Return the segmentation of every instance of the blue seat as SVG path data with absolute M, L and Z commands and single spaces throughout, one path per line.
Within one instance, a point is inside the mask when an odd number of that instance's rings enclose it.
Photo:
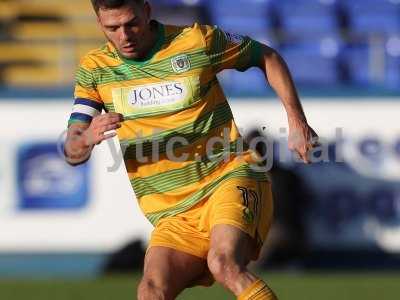
M 228 0 L 210 0 L 207 2 L 207 6 L 212 17 L 235 16 L 243 17 L 262 18 L 266 18 L 267 13 L 271 0 L 234 0 L 236 1 Z
M 339 0 L 338 5 L 343 8 L 352 13 L 367 13 L 382 14 L 389 13 L 399 7 L 400 3 L 392 0 L 354 0 L 350 1 L 346 0 Z
M 224 17 L 219 19 L 214 23 L 220 28 L 225 31 L 243 35 L 252 36 L 265 34 L 268 32 L 268 28 L 264 19 L 260 20 L 261 19 L 251 19 L 244 17 Z
M 210 0 L 207 5 L 212 23 L 217 25 L 224 30 L 240 34 L 252 36 L 267 32 L 270 27 L 271 29 L 271 24 L 269 16 L 269 4 L 270 0 L 238 0 L 234 1 L 228 0 Z
M 154 9 L 153 17 L 158 20 L 165 24 L 186 25 L 190 25 L 196 22 L 203 22 L 205 18 L 202 11 L 199 7 L 193 6 L 182 6 L 178 9 L 173 6 L 160 6 Z
M 389 88 L 393 89 L 400 90 L 400 58 L 397 58 L 392 60 L 393 61 L 387 65 L 385 72 L 385 85 Z
M 387 87 L 396 89 L 400 90 L 400 36 L 392 36 L 394 37 L 389 37 L 386 43 L 386 55 L 385 78 L 385 83 Z
M 206 0 L 152 0 L 151 3 L 155 5 L 176 6 L 200 6 L 206 4 Z
M 327 85 L 340 83 L 339 63 L 340 45 L 340 41 L 333 39 L 323 39 L 318 42 L 303 42 L 284 45 L 280 48 L 280 52 L 286 61 L 291 71 L 296 83 L 305 84 L 318 84 Z
M 374 56 L 374 50 L 367 41 L 361 43 L 348 46 L 344 55 L 349 77 L 352 83 L 360 85 L 378 85 L 398 89 L 400 88 L 400 38 L 396 37 L 387 39 L 385 51 L 379 52 L 378 50 L 376 59 Z
M 276 0 L 273 4 L 274 9 L 278 17 L 278 22 L 284 34 L 290 38 L 294 36 L 300 38 L 303 36 L 307 37 L 317 35 L 317 36 L 329 34 L 333 35 L 337 35 L 339 31 L 339 26 L 337 12 L 336 1 L 302 0 Z
M 345 63 L 349 77 L 351 83 L 358 85 L 368 85 L 373 82 L 370 70 L 369 57 L 370 59 L 370 49 L 368 43 L 362 43 L 358 44 L 349 45 L 346 49 L 344 55 L 345 59 Z
M 263 74 L 260 70 L 256 68 L 252 68 L 244 72 L 240 72 L 233 70 L 226 70 L 219 75 L 219 79 L 224 89 L 228 94 L 238 96 L 247 96 L 247 97 L 264 95 L 268 89 L 268 84 Z
M 400 31 L 400 2 L 396 2 L 388 0 L 354 0 L 350 1 L 346 0 L 341 0 L 341 6 L 344 12 L 347 16 L 350 29 L 354 34 L 366 35 L 379 33 L 380 34 L 392 34 Z

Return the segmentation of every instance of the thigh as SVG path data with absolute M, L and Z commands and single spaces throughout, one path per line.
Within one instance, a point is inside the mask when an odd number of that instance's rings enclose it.
M 205 260 L 197 257 L 171 248 L 155 246 L 148 249 L 145 258 L 143 279 L 150 280 L 157 286 L 164 287 L 168 287 L 169 293 L 175 297 L 183 290 L 191 285 L 200 278 L 207 272 L 207 265 Z

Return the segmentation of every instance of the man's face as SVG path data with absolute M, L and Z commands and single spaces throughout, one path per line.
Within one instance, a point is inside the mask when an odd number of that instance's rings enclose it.
M 130 59 L 135 59 L 144 57 L 147 54 L 145 52 L 149 44 L 149 39 L 151 39 L 149 22 L 150 18 L 150 6 L 146 3 L 142 6 L 132 3 L 131 5 L 127 5 L 119 8 L 111 9 L 104 9 L 100 8 L 98 14 L 98 21 L 104 33 L 108 39 L 116 48 L 123 57 Z

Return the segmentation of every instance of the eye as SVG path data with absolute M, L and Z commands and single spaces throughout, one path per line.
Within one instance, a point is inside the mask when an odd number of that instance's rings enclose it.
M 136 19 L 135 21 L 132 21 L 126 24 L 127 27 L 137 27 L 139 23 Z
M 117 31 L 118 27 L 114 26 L 110 27 L 107 27 L 107 30 L 111 32 L 113 32 Z

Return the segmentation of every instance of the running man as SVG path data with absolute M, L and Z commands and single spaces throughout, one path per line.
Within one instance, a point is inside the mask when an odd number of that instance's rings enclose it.
M 108 40 L 108 44 L 83 56 L 76 78 L 75 101 L 70 119 L 65 151 L 67 161 L 73 165 L 81 164 L 88 159 L 94 146 L 117 135 L 120 142 L 128 175 L 142 211 L 154 227 L 145 259 L 144 275 L 138 288 L 138 300 L 173 299 L 185 288 L 196 285 L 211 285 L 215 280 L 229 290 L 239 299 L 277 299 L 267 284 L 247 270 L 248 262 L 256 260 L 272 220 L 273 208 L 270 182 L 266 173 L 252 167 L 258 163 L 257 155 L 250 149 L 240 147 L 241 138 L 236 126 L 229 106 L 216 77 L 219 72 L 225 69 L 244 71 L 251 67 L 259 67 L 283 103 L 287 113 L 290 132 L 289 147 L 298 153 L 304 161 L 308 163 L 307 152 L 313 148 L 312 137 L 316 135 L 308 124 L 287 66 L 276 51 L 248 37 L 227 33 L 216 27 L 196 24 L 186 27 L 165 25 L 151 19 L 151 8 L 148 2 L 141 0 L 92 0 L 99 24 Z M 221 140 L 227 140 L 228 144 L 221 147 Z

